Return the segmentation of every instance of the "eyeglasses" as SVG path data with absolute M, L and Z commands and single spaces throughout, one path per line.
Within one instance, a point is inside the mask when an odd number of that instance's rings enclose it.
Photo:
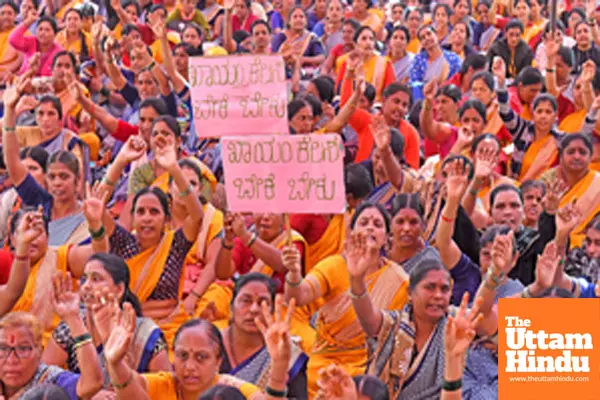
M 10 354 L 14 351 L 15 355 L 20 359 L 25 359 L 30 357 L 34 348 L 32 346 L 22 345 L 16 347 L 4 345 L 0 345 L 0 359 L 4 360 L 10 357 Z

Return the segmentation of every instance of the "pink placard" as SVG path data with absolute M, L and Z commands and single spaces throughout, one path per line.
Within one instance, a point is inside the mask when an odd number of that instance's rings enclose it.
M 226 137 L 221 140 L 226 193 L 229 210 L 237 212 L 312 213 L 330 214 L 343 212 L 346 204 L 343 168 L 344 147 L 340 136 L 336 134 L 312 134 L 308 135 L 274 135 L 235 137 Z
M 247 55 L 243 56 L 207 57 L 189 57 L 189 78 L 195 130 L 198 137 L 215 137 L 260 134 L 288 134 L 287 114 L 288 88 L 285 73 L 285 66 L 281 56 L 264 56 Z

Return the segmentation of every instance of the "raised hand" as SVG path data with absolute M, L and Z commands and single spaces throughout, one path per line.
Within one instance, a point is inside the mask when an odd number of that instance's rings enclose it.
M 22 76 L 17 78 L 16 83 L 8 85 L 3 94 L 3 98 L 4 104 L 6 108 L 14 109 L 19 99 L 26 87 L 31 84 L 31 78 L 26 76 Z
M 458 159 L 451 162 L 449 174 L 446 180 L 447 196 L 448 200 L 452 199 L 457 202 L 461 201 L 469 184 L 469 170 L 462 159 Z
M 70 273 L 64 274 L 61 272 L 57 272 L 52 279 L 52 294 L 51 301 L 55 312 L 61 319 L 66 321 L 70 318 L 76 317 L 79 318 L 80 297 L 78 293 L 73 290 L 73 283 Z
M 92 295 L 94 299 L 93 305 L 91 306 L 90 315 L 103 343 L 106 343 L 110 336 L 112 330 L 117 324 L 121 314 L 119 303 L 119 299 L 106 288 L 102 288 L 104 289 L 95 291 Z
M 374 243 L 373 239 L 369 239 L 365 233 L 359 232 L 353 232 L 347 239 L 344 246 L 344 254 L 346 261 L 348 272 L 351 278 L 357 278 L 362 279 L 364 278 L 369 267 L 374 265 L 376 262 L 378 251 Z
M 577 199 L 574 199 L 572 202 L 566 205 L 557 212 L 556 217 L 556 236 L 566 239 L 579 224 L 581 221 L 583 216 L 581 210 L 577 207 L 576 203 Z
M 41 53 L 37 52 L 30 58 L 29 63 L 24 75 L 29 76 L 27 77 L 33 78 L 36 74 L 40 67 L 41 63 Z
M 16 234 L 17 234 L 17 240 L 18 244 L 28 246 L 38 237 L 45 232 L 42 207 L 40 206 L 36 212 L 29 212 L 22 216 L 19 222 Z
M 493 266 L 501 272 L 507 275 L 513 267 L 518 257 L 518 252 L 514 253 L 514 233 L 511 231 L 506 234 L 496 236 L 492 245 L 491 257 Z
M 458 130 L 457 141 L 459 143 L 459 147 L 461 151 L 471 145 L 475 137 L 475 132 L 471 129 L 465 126 L 461 126 Z
M 147 149 L 147 145 L 144 139 L 139 135 L 131 135 L 123 147 L 120 151 L 118 157 L 128 164 L 142 157 L 146 153 Z
M 469 293 L 465 292 L 457 312 L 456 316 L 449 316 L 445 328 L 444 344 L 446 357 L 457 358 L 464 360 L 468 349 L 476 334 L 476 328 L 483 318 L 483 315 L 477 312 L 478 307 L 474 307 L 469 313 L 468 307 Z
M 486 179 L 490 177 L 496 167 L 497 163 L 497 157 L 498 155 L 496 149 L 490 147 L 486 147 L 477 152 L 475 156 L 475 177 L 480 180 Z
M 246 224 L 244 219 L 241 214 L 237 213 L 232 213 L 231 216 L 231 228 L 236 237 L 243 238 L 247 235 L 248 232 L 246 228 Z
M 33 8 L 28 11 L 24 20 L 23 19 L 23 23 L 27 26 L 29 26 L 31 25 L 37 20 L 39 16 L 37 10 L 34 8 Z
M 114 365 L 122 361 L 127 353 L 130 343 L 136 327 L 136 316 L 132 306 L 130 303 L 124 303 L 122 313 L 119 314 L 117 322 L 113 328 L 107 341 L 104 345 L 104 354 L 106 359 L 109 363 Z
M 96 181 L 92 189 L 88 183 L 86 183 L 86 198 L 83 204 L 83 209 L 84 215 L 89 225 L 95 229 L 102 225 L 102 218 L 104 214 L 109 192 L 100 188 L 100 182 Z
M 97 16 L 96 16 L 91 28 L 91 35 L 94 43 L 99 43 L 101 39 L 101 37 L 104 31 L 103 26 L 103 17 L 99 15 Z
M 493 74 L 496 78 L 498 82 L 498 86 L 500 87 L 504 87 L 505 79 L 506 81 L 506 66 L 504 61 L 501 57 L 497 56 L 495 56 L 493 61 L 492 68 L 492 72 Z
M 436 79 L 433 79 L 426 84 L 425 85 L 423 90 L 423 94 L 425 98 L 425 99 L 432 103 L 433 103 L 434 100 L 438 90 L 438 84 Z
M 358 399 L 356 386 L 352 378 L 342 367 L 335 364 L 333 364 L 323 368 L 319 371 L 319 376 L 317 383 L 319 390 L 316 398 L 320 400 L 356 400 Z
M 166 28 L 165 23 L 161 18 L 154 18 L 154 20 L 150 21 L 150 26 L 154 34 L 157 38 L 166 38 L 167 36 L 167 32 Z M 150 15 L 154 15 L 156 14 L 152 14 Z
M 282 251 L 282 262 L 287 271 L 302 273 L 301 257 L 300 253 L 294 244 L 289 246 L 285 246 Z
M 290 299 L 287 312 L 284 307 L 284 300 L 282 294 L 277 294 L 275 302 L 275 308 L 274 319 L 271 315 L 271 311 L 265 301 L 262 304 L 262 318 L 256 316 L 255 322 L 262 334 L 269 354 L 273 364 L 284 365 L 288 365 L 291 355 L 291 343 L 290 330 L 291 322 L 295 309 L 295 299 Z
M 365 77 L 360 77 L 358 75 L 354 81 L 354 91 L 350 100 L 352 104 L 357 105 L 358 105 L 359 102 L 361 97 L 364 93 L 366 89 L 366 82 L 364 78 Z
M 537 285 L 542 289 L 546 289 L 550 288 L 555 280 L 556 273 L 560 262 L 560 258 L 558 255 L 558 249 L 556 243 L 553 241 L 547 244 L 542 254 L 538 256 L 535 273 L 535 284 Z
M 582 69 L 581 77 L 582 81 L 588 83 L 592 82 L 595 76 L 596 72 L 596 65 L 593 60 L 589 59 L 583 64 Z
M 558 178 L 553 181 L 548 183 L 546 193 L 542 200 L 542 204 L 545 212 L 550 215 L 554 215 L 558 208 L 561 199 L 568 187 L 562 179 Z
M 231 11 L 233 9 L 235 2 L 235 0 L 224 0 L 223 7 L 227 10 Z
M 232 244 L 234 239 L 236 236 L 233 227 L 233 225 L 235 214 L 230 212 L 225 215 L 224 220 L 224 240 L 230 244 Z
M 155 158 L 156 161 L 160 166 L 168 171 L 171 171 L 178 167 L 177 151 L 174 145 L 172 145 L 165 140 L 158 139 L 156 143 Z
M 78 81 L 74 80 L 69 83 L 68 86 L 69 93 L 74 100 L 79 101 L 83 98 L 83 93 L 82 84 Z
M 391 134 L 390 130 L 382 116 L 377 116 L 373 121 L 372 128 L 371 130 L 377 149 L 382 150 L 386 149 L 390 146 L 391 140 Z
M 347 62 L 347 66 L 346 64 L 347 69 L 356 71 L 360 66 L 362 62 L 362 56 L 359 50 L 358 49 L 354 49 L 348 53 Z

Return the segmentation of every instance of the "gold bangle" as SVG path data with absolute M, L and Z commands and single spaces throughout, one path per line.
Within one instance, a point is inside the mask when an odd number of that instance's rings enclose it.
M 302 278 L 297 282 L 291 282 L 288 277 L 288 274 L 286 274 L 285 279 L 286 284 L 290 287 L 293 288 L 299 287 L 302 283 L 303 282 L 303 278 Z
M 122 384 L 119 384 L 115 382 L 111 381 L 111 385 L 116 389 L 124 389 L 128 386 L 130 385 L 133 380 L 134 376 L 133 370 L 130 370 L 130 375 L 127 381 Z
M 83 347 L 84 346 L 92 343 L 92 339 L 90 338 L 88 338 L 73 345 L 73 349 L 76 351 Z

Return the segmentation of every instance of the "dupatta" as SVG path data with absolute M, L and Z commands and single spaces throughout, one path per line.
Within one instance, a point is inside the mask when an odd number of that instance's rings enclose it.
M 24 290 L 18 301 L 13 307 L 11 312 L 18 311 L 30 312 L 38 318 L 44 330 L 43 335 L 43 341 L 44 345 L 48 342 L 54 330 L 61 321 L 55 313 L 50 301 L 52 290 L 52 277 L 57 272 L 66 273 L 68 268 L 68 257 L 69 247 L 65 245 L 60 247 L 48 247 L 45 256 L 30 268 L 29 276 Z

